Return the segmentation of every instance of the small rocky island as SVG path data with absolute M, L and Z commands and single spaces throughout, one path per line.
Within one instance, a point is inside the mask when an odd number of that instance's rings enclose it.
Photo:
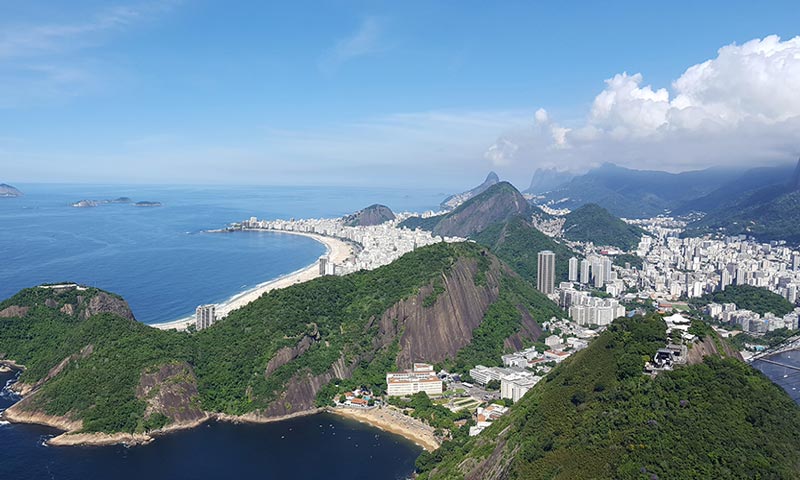
M 137 202 L 134 204 L 131 198 L 122 196 L 114 199 L 94 200 L 85 199 L 72 203 L 71 206 L 77 208 L 90 208 L 103 205 L 118 204 L 133 204 L 134 206 L 145 207 L 150 207 L 161 206 L 161 202 L 143 201 Z
M 16 188 L 10 185 L 4 183 L 0 183 L 0 198 L 11 198 L 23 196 L 22 192 Z

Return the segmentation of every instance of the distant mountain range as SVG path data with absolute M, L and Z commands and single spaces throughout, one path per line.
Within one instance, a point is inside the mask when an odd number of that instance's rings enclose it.
M 4 183 L 0 183 L 0 198 L 18 197 L 24 195 L 21 191 L 14 187 L 10 185 Z
M 500 181 L 498 175 L 494 172 L 490 172 L 487 176 L 483 183 L 467 191 L 457 194 L 451 195 L 444 199 L 440 205 L 443 210 L 452 210 L 468 200 L 483 192 Z
M 568 171 L 560 171 L 554 168 L 546 169 L 539 168 L 534 173 L 529 187 L 522 192 L 533 194 L 542 194 L 558 188 L 572 180 L 576 176 Z
M 589 203 L 598 204 L 616 216 L 630 218 L 641 218 L 654 216 L 687 204 L 694 200 L 709 194 L 726 183 L 738 178 L 742 173 L 742 169 L 716 168 L 685 172 L 675 174 L 667 172 L 629 169 L 609 163 L 601 166 L 575 178 L 555 189 L 545 193 L 543 201 L 556 208 L 565 208 L 574 209 Z
M 687 227 L 687 235 L 698 235 L 708 233 L 722 233 L 730 235 L 743 234 L 750 235 L 761 241 L 784 240 L 793 244 L 800 244 L 800 160 L 793 171 L 787 167 L 775 167 L 767 169 L 755 169 L 746 173 L 698 202 L 698 209 L 705 208 L 709 211 L 706 216 Z

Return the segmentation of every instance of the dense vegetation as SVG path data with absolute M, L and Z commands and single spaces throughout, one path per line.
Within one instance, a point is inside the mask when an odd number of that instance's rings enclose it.
M 637 255 L 633 254 L 629 254 L 622 254 L 614 256 L 613 264 L 617 266 L 624 267 L 627 262 L 632 268 L 642 269 L 643 264 L 643 258 Z
M 564 231 L 565 238 L 573 241 L 592 242 L 596 245 L 603 245 L 614 246 L 626 251 L 635 249 L 645 232 L 640 227 L 628 224 L 611 214 L 605 209 L 595 204 L 586 204 L 571 212 L 565 216 Z
M 731 285 L 722 291 L 706 294 L 699 298 L 692 300 L 692 304 L 696 307 L 704 306 L 710 303 L 734 303 L 740 309 L 747 309 L 762 315 L 769 312 L 781 317 L 794 309 L 794 305 L 783 297 L 764 288 L 756 287 L 748 285 Z
M 750 478 L 800 478 L 800 447 L 795 440 L 800 431 L 800 408 L 778 387 L 757 371 L 734 359 L 706 358 L 704 362 L 660 374 L 655 379 L 642 375 L 643 361 L 664 343 L 664 324 L 659 316 L 619 318 L 591 345 L 554 370 L 516 405 L 510 413 L 480 435 L 469 440 L 448 442 L 436 452 L 422 455 L 417 463 L 421 479 L 462 478 L 471 472 L 471 478 L 550 479 L 612 478 L 630 479 L 701 478 L 727 479 Z
M 544 250 L 552 250 L 556 256 L 556 283 L 568 280 L 568 262 L 570 257 L 579 256 L 567 246 L 542 233 L 522 217 L 515 217 L 506 222 L 496 223 L 473 237 L 476 242 L 488 246 L 492 252 L 505 262 L 520 275 L 534 286 L 537 282 L 538 252 Z
M 194 334 L 163 331 L 111 314 L 96 315 L 85 321 L 61 312 L 59 308 L 76 300 L 74 290 L 59 297 L 53 291 L 37 288 L 25 290 L 0 305 L 31 306 L 27 315 L 0 320 L 0 358 L 12 359 L 28 366 L 20 381 L 32 385 L 65 358 L 72 356 L 64 371 L 49 380 L 31 400 L 45 413 L 82 418 L 86 431 L 144 431 L 163 425 L 164 419 L 144 418 L 145 402 L 135 395 L 141 372 L 172 362 L 186 362 L 196 373 L 200 407 L 206 411 L 240 414 L 269 408 L 295 379 L 327 373 L 338 360 L 353 369 L 349 379 L 333 379 L 320 395 L 318 405 L 326 404 L 341 389 L 364 385 L 380 394 L 385 388 L 385 372 L 397 369 L 398 339 L 382 346 L 375 343 L 379 325 L 373 320 L 399 301 L 418 294 L 423 287 L 433 286 L 433 291 L 442 294 L 441 278 L 458 262 L 476 262 L 475 285 L 485 285 L 490 260 L 483 247 L 472 243 L 452 244 L 442 243 L 419 249 L 380 269 L 339 277 L 325 277 L 268 294 L 253 303 L 230 314 L 224 321 Z M 476 328 L 477 348 L 460 354 L 462 366 L 502 351 L 504 338 L 519 331 L 522 309 L 543 319 L 561 313 L 555 305 L 516 277 L 506 276 L 499 288 L 500 303 L 486 314 L 487 327 Z M 267 365 L 282 349 L 285 360 L 267 372 Z M 48 298 L 57 298 L 56 304 L 44 305 Z M 288 411 L 294 406 L 283 403 Z

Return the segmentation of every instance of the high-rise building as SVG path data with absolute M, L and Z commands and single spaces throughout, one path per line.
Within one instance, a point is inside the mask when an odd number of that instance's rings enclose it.
M 727 269 L 723 269 L 721 272 L 720 279 L 720 283 L 718 287 L 718 290 L 722 291 L 723 290 L 732 283 L 732 279 L 730 273 Z
M 583 259 L 580 263 L 580 284 L 588 284 L 590 281 L 590 263 L 587 259 Z
M 570 282 L 574 282 L 578 280 L 578 271 L 579 263 L 577 257 L 573 257 L 569 259 L 569 270 L 568 279 Z
M 538 252 L 537 288 L 544 294 L 550 294 L 554 292 L 555 280 L 555 255 L 552 251 L 547 250 Z
M 612 266 L 612 262 L 610 258 L 605 256 L 602 260 L 603 269 L 604 273 L 604 282 L 608 282 L 611 280 Z
M 198 331 L 207 328 L 213 324 L 216 320 L 215 311 L 215 305 L 211 304 L 206 305 L 202 305 L 197 307 L 196 312 L 196 328 Z
M 792 266 L 792 270 L 797 271 L 800 267 L 800 253 L 796 252 L 792 254 L 792 258 L 791 262 Z
M 605 282 L 605 268 L 603 263 L 598 262 L 592 265 L 592 275 L 595 288 L 602 288 Z

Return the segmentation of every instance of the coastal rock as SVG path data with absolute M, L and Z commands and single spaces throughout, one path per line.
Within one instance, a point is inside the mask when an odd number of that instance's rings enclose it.
M 169 418 L 172 424 L 180 425 L 185 424 L 192 424 L 206 420 L 209 416 L 199 408 L 199 396 L 197 388 L 197 380 L 193 370 L 187 362 L 176 362 L 162 365 L 153 371 L 142 373 L 136 391 L 136 397 L 147 402 L 144 419 L 148 420 L 155 414 L 160 414 Z
M 19 197 L 23 195 L 21 191 L 14 187 L 10 185 L 4 183 L 0 183 L 0 198 L 8 198 Z
M 311 346 L 319 340 L 319 333 L 314 323 L 312 333 L 303 335 L 300 341 L 293 347 L 284 347 L 278 350 L 268 363 L 265 369 L 264 376 L 267 377 L 279 368 L 305 353 Z

